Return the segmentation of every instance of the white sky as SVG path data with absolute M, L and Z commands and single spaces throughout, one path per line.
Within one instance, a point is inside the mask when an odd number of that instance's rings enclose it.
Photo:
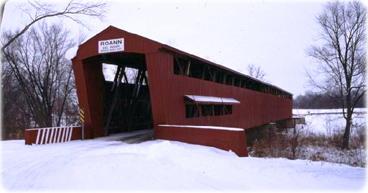
M 122 29 L 177 48 L 184 51 L 244 73 L 247 65 L 252 64 L 259 65 L 267 74 L 266 79 L 271 83 L 292 93 L 296 96 L 305 92 L 307 83 L 307 79 L 305 75 L 305 68 L 311 64 L 312 59 L 306 56 L 306 48 L 312 44 L 316 38 L 318 26 L 314 17 L 321 12 L 324 1 L 253 1 L 197 0 L 185 1 L 181 0 L 143 1 L 136 0 L 126 1 L 110 1 L 110 9 L 104 22 L 96 20 L 88 20 L 93 29 L 85 32 L 89 38 L 111 25 Z M 9 0 L 5 5 L 4 16 L 2 22 L 2 29 L 16 29 L 24 26 L 29 17 L 21 13 L 15 8 L 18 3 L 27 1 Z M 64 20 L 77 36 L 80 27 L 68 20 Z

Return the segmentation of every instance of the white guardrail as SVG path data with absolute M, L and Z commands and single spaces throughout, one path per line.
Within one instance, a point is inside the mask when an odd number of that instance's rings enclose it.
M 67 142 L 71 140 L 72 135 L 74 126 L 65 126 L 63 127 L 55 127 L 43 128 L 27 129 L 30 130 L 38 130 L 36 139 L 35 144 L 39 145 L 52 143 L 56 143 Z

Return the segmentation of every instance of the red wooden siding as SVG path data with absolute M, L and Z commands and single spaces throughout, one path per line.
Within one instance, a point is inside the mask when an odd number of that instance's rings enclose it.
M 85 63 L 81 61 L 73 61 L 73 68 L 75 76 L 78 95 L 78 99 L 80 108 L 84 108 L 85 116 L 85 138 L 88 139 L 100 136 L 103 136 L 104 131 L 100 128 L 103 128 L 104 97 L 103 92 L 104 94 L 104 80 L 102 72 L 102 64 L 93 61 L 89 63 Z
M 231 150 L 239 156 L 243 157 L 248 156 L 247 146 L 246 141 L 245 131 L 238 131 L 224 130 L 196 128 L 180 127 L 171 126 L 167 127 L 159 126 L 155 126 L 154 131 L 155 129 L 155 137 L 159 139 L 165 139 L 170 140 L 187 142 L 188 143 L 202 145 L 215 147 L 221 149 L 228 151 Z
M 248 128 L 262 125 L 273 121 L 291 118 L 292 114 L 292 100 L 269 94 L 263 93 L 234 86 L 226 85 L 175 74 L 173 72 L 173 58 L 171 54 L 166 52 L 158 52 L 147 56 L 147 68 L 149 76 L 149 85 L 155 124 L 170 124 L 193 125 L 206 125 Z M 240 101 L 240 105 L 233 105 L 233 111 L 232 115 L 189 118 L 185 117 L 184 95 L 188 94 L 233 98 Z

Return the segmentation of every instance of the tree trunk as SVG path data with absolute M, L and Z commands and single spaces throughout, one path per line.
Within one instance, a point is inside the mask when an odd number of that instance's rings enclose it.
M 348 111 L 346 119 L 346 123 L 345 130 L 342 140 L 342 149 L 349 149 L 349 142 L 351 129 L 352 115 L 351 111 L 349 108 Z

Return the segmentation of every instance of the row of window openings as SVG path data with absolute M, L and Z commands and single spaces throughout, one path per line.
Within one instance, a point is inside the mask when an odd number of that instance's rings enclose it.
M 272 94 L 281 97 L 285 98 L 292 99 L 292 95 L 288 94 L 264 84 L 254 81 L 250 79 L 242 79 L 235 76 L 230 73 L 224 72 L 218 70 L 212 69 L 207 65 L 198 63 L 195 66 L 191 64 L 190 60 L 179 59 L 178 57 L 174 57 L 174 74 L 187 76 L 204 80 L 211 81 L 223 84 L 236 86 L 264 93 Z
M 198 117 L 203 116 L 212 116 L 231 115 L 232 113 L 232 105 L 206 105 L 204 104 L 200 105 L 192 104 L 186 104 L 186 118 Z

